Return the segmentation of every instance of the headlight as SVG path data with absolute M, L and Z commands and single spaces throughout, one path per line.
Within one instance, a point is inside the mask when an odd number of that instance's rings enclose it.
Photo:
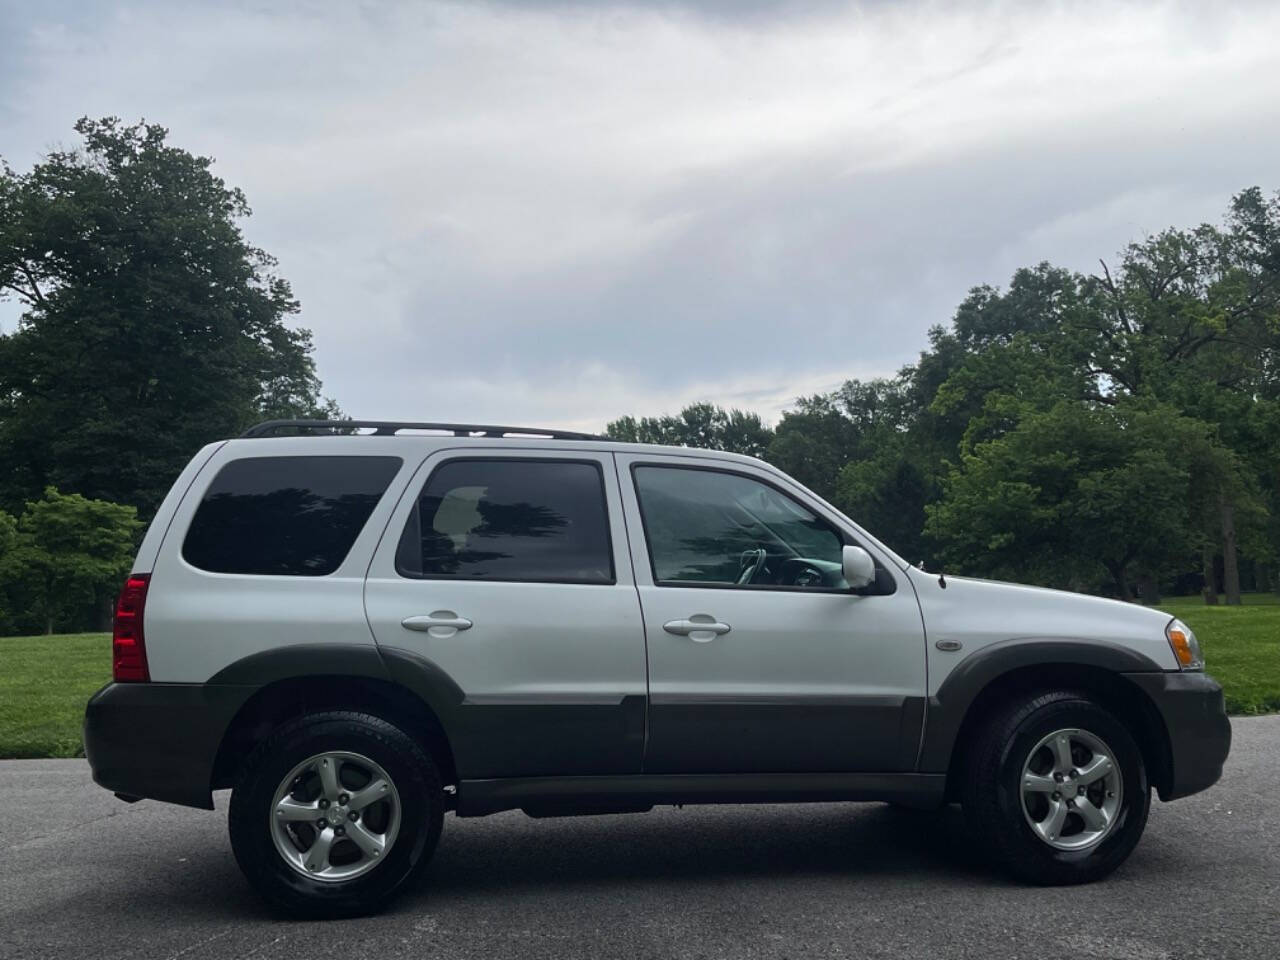
M 1166 635 L 1179 665 L 1182 670 L 1204 670 L 1204 660 L 1197 640 L 1193 632 L 1181 620 L 1173 619 L 1166 628 Z

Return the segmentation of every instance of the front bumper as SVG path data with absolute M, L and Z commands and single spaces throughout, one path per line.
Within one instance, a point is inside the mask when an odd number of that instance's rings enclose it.
M 1162 718 L 1168 737 L 1170 768 L 1166 782 L 1159 785 L 1161 799 L 1167 801 L 1187 796 L 1208 788 L 1219 780 L 1230 748 L 1232 732 L 1225 710 L 1222 688 L 1212 677 L 1197 672 L 1127 673 L 1127 678 L 1146 692 Z
M 85 751 L 95 783 L 130 798 L 149 798 L 212 810 L 211 779 L 222 737 L 236 713 L 256 687 L 224 685 L 146 683 L 111 683 L 96 692 L 87 704 L 83 731 Z

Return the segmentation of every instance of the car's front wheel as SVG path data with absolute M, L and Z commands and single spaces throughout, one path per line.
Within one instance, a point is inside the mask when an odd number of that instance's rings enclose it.
M 233 792 L 229 820 L 231 842 L 237 861 L 250 882 L 270 904 L 289 913 L 312 917 L 349 916 L 375 911 L 401 892 L 429 860 L 440 834 L 443 813 L 442 790 L 436 766 L 413 739 L 392 724 L 371 715 L 344 711 L 305 715 L 284 725 L 256 748 L 247 761 Z
M 1090 882 L 1106 876 L 1127 858 L 1143 833 L 1150 805 L 1150 787 L 1140 748 L 1121 720 L 1086 693 L 1055 691 L 1014 701 L 971 732 L 961 787 L 961 801 L 983 847 L 1002 866 L 1021 880 L 1046 885 Z

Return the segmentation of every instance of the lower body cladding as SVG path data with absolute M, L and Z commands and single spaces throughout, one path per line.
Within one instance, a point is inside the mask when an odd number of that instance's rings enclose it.
M 456 752 L 459 779 L 454 803 L 459 816 L 475 816 L 518 808 L 536 816 L 642 810 L 656 804 L 885 800 L 921 807 L 939 806 L 945 796 L 947 756 L 931 767 L 928 728 L 921 770 L 909 760 L 919 715 L 910 708 L 901 727 L 884 724 L 883 764 L 897 769 L 852 773 L 832 768 L 787 769 L 780 753 L 771 772 L 693 771 L 688 767 L 641 773 L 643 697 L 628 697 L 615 707 L 592 706 L 543 710 L 561 736 L 548 739 L 541 723 L 529 724 L 528 708 L 505 704 L 467 704 L 446 718 L 446 730 Z M 84 732 L 86 754 L 97 783 L 129 799 L 144 797 L 212 810 L 213 772 L 226 731 L 240 709 L 260 687 L 253 684 L 108 684 L 87 705 Z M 1219 779 L 1232 740 L 1220 686 L 1204 674 L 1151 672 L 1124 675 L 1150 698 L 1167 732 L 1167 768 L 1155 780 L 1165 801 L 1206 789 Z M 541 749 L 511 750 L 512 745 L 531 746 L 536 740 Z M 932 706 L 925 726 L 934 722 Z M 674 753 L 668 760 L 688 760 Z
M 257 688 L 250 686 L 201 684 L 113 683 L 101 688 L 87 703 L 84 727 L 85 752 L 96 783 L 129 799 L 148 798 L 212 810 L 211 777 L 223 736 L 237 712 Z
M 640 773 L 643 738 L 643 698 L 630 698 L 612 708 L 541 707 L 537 723 L 530 723 L 529 707 L 503 703 L 467 704 L 451 717 L 463 728 L 451 731 L 455 750 L 469 751 L 469 759 L 458 756 L 461 776 L 454 802 L 459 816 L 475 816 L 518 808 L 536 816 L 632 811 L 658 804 L 876 800 L 892 800 L 917 807 L 939 804 L 946 777 L 901 771 L 882 773 L 815 772 L 739 773 Z M 83 739 L 95 782 L 127 799 L 148 798 L 212 810 L 213 773 L 224 735 L 240 709 L 259 688 L 253 685 L 227 684 L 109 683 L 92 697 L 86 709 Z M 595 739 L 611 730 L 618 747 L 607 751 Z M 555 756 L 555 742 L 574 746 L 574 757 Z M 531 746 L 517 762 L 509 755 L 512 743 Z M 539 768 L 570 775 L 538 776 Z M 619 754 L 632 756 L 630 770 L 619 759 Z M 489 772 L 511 771 L 522 775 L 499 777 Z M 584 740 L 583 724 L 597 733 Z

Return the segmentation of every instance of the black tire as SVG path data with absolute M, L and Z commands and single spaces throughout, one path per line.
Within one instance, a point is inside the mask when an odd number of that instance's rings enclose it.
M 974 828 L 980 846 L 1001 867 L 1020 880 L 1037 885 L 1066 885 L 1092 882 L 1108 875 L 1130 855 L 1144 830 L 1150 806 L 1150 786 L 1141 750 L 1122 722 L 1084 692 L 1053 691 L 1017 700 L 988 718 L 975 733 L 961 774 L 960 795 L 965 814 Z M 1041 839 L 1029 824 L 1023 808 L 1022 769 L 1037 742 L 1051 733 L 1068 727 L 1099 736 L 1112 750 L 1123 789 L 1110 831 L 1092 846 L 1075 851 L 1060 851 Z
M 430 860 L 442 829 L 443 811 L 442 786 L 436 764 L 414 739 L 383 719 L 365 713 L 334 711 L 301 716 L 281 726 L 255 748 L 243 766 L 233 791 L 229 815 L 230 838 L 236 860 L 253 887 L 275 909 L 292 916 L 312 918 L 347 917 L 379 911 L 410 885 Z M 399 829 L 383 860 L 364 873 L 349 880 L 323 881 L 305 876 L 287 862 L 275 846 L 271 816 L 275 792 L 298 764 L 321 753 L 345 751 L 373 760 L 391 778 L 400 803 Z

